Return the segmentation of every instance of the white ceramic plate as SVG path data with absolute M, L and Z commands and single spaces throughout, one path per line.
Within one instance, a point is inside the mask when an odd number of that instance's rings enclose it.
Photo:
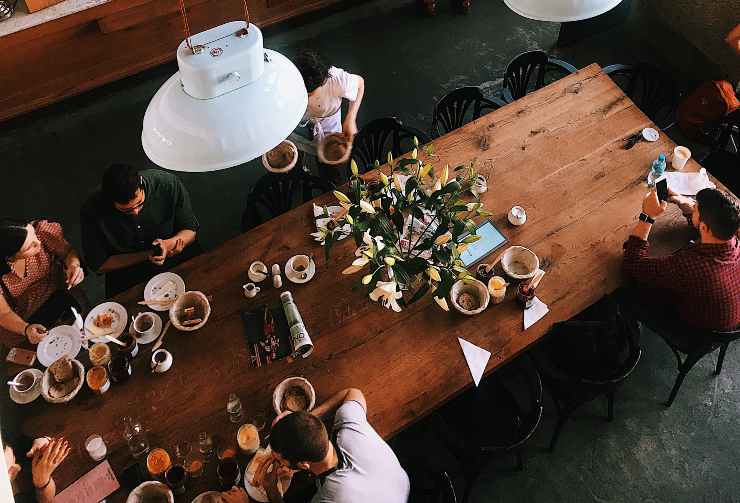
M 182 278 L 177 274 L 170 272 L 165 272 L 157 275 L 150 279 L 145 287 L 144 294 L 144 300 L 167 300 L 182 295 L 185 291 L 185 284 Z M 167 311 L 170 305 L 164 305 L 156 303 L 148 306 L 155 311 Z
M 202 493 L 192 500 L 192 503 L 201 503 L 203 502 L 205 497 L 209 495 L 217 496 L 221 494 L 220 492 L 214 491 L 209 491 Z
M 117 338 L 122 334 L 126 327 L 128 322 L 127 317 L 128 315 L 126 309 L 121 304 L 114 302 L 104 302 L 91 310 L 85 319 L 84 325 L 86 334 L 91 342 L 95 343 L 99 342 L 104 343 L 108 342 L 104 337 L 100 337 L 100 333 L 106 333 L 112 337 Z M 100 314 L 108 311 L 113 316 L 113 321 L 109 330 L 107 330 L 95 327 L 94 322 L 95 318 Z
M 285 274 L 288 279 L 292 282 L 297 284 L 301 284 L 309 282 L 315 276 L 316 272 L 316 268 L 315 261 L 311 260 L 309 264 L 308 269 L 305 271 L 307 275 L 306 278 L 301 279 L 298 273 L 292 271 L 292 264 L 295 258 L 295 256 L 289 259 L 286 263 L 285 268 Z
M 659 139 L 659 135 L 658 131 L 653 128 L 644 128 L 642 131 L 642 135 L 645 140 L 650 142 L 654 142 L 658 140 Z
M 174 497 L 170 489 L 163 483 L 155 481 L 148 481 L 142 483 L 133 490 L 129 495 L 125 503 L 138 503 L 142 501 L 145 495 L 153 491 L 166 495 L 167 499 L 169 503 L 174 503 Z
M 68 325 L 61 325 L 51 329 L 46 337 L 44 337 L 37 347 L 37 356 L 40 363 L 47 367 L 62 356 L 66 355 L 73 359 L 77 356 L 81 348 L 81 335 L 79 331 L 73 327 Z
M 161 317 L 155 314 L 154 319 L 154 329 L 151 335 L 144 337 L 139 337 L 134 328 L 134 323 L 132 322 L 129 327 L 129 334 L 136 339 L 138 344 L 148 344 L 156 340 L 159 336 L 161 332 L 163 327 L 163 323 Z
M 41 380 L 44 373 L 37 369 L 30 369 L 30 373 L 32 373 L 36 379 L 34 386 L 29 390 L 23 393 L 17 391 L 14 386 L 9 386 L 9 393 L 12 400 L 16 403 L 22 405 L 32 402 L 41 395 Z
M 271 456 L 271 449 L 269 446 L 264 449 L 259 449 L 247 466 L 244 475 L 244 486 L 250 498 L 261 503 L 268 503 L 269 499 L 264 489 L 253 486 L 250 482 L 254 475 L 254 469 L 257 465 L 254 461 L 265 456 Z M 278 482 L 278 489 L 283 495 L 290 485 L 292 479 L 283 479 Z

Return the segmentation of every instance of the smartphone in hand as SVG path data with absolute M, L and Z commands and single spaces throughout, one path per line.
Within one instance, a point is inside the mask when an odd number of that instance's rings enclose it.
M 155 257 L 161 257 L 163 254 L 163 249 L 160 244 L 154 244 L 152 248 L 152 256 Z
M 656 181 L 656 185 L 657 195 L 660 201 L 667 201 L 669 196 L 667 183 L 667 179 L 665 176 Z

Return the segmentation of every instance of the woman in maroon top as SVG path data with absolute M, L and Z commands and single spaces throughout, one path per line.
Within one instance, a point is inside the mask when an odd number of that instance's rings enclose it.
M 65 239 L 60 224 L 43 220 L 29 223 L 9 220 L 0 220 L 0 305 L 0 342 L 6 345 L 17 345 L 26 338 L 33 344 L 37 344 L 47 333 L 47 326 L 70 313 L 69 306 L 79 306 L 69 290 L 83 281 L 84 275 L 78 254 Z

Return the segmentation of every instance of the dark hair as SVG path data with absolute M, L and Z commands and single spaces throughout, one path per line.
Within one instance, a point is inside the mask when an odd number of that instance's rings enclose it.
M 717 239 L 724 240 L 729 240 L 737 233 L 740 228 L 740 208 L 736 200 L 731 196 L 717 189 L 706 188 L 697 193 L 697 201 L 700 221 L 706 224 L 710 231 Z
M 7 219 L 0 219 L 0 275 L 10 272 L 10 268 L 7 263 L 7 260 L 18 252 L 22 247 L 28 235 L 27 222 L 19 220 Z
M 312 92 L 324 84 L 328 78 L 330 65 L 327 62 L 320 54 L 312 50 L 304 50 L 297 55 L 294 59 L 294 63 L 303 77 L 304 83 L 308 92 Z
M 301 410 L 288 415 L 280 419 L 271 430 L 270 443 L 273 451 L 278 453 L 292 464 L 303 462 L 318 462 L 323 460 L 327 453 L 329 444 L 327 431 L 320 419 L 315 416 Z
M 142 187 L 142 181 L 138 170 L 132 166 L 127 164 L 114 163 L 107 168 L 103 175 L 101 187 L 103 195 L 108 201 L 123 204 L 127 203 L 133 199 L 137 190 Z

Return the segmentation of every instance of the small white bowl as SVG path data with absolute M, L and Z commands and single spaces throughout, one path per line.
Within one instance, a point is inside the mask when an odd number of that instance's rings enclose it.
M 464 280 L 458 280 L 452 287 L 450 291 L 450 299 L 453 307 L 461 313 L 467 315 L 474 315 L 483 312 L 488 306 L 490 299 L 490 294 L 486 285 L 482 282 L 478 280 L 472 280 L 466 283 Z M 478 298 L 480 305 L 476 310 L 467 310 L 458 304 L 457 299 L 463 293 L 469 293 Z
M 45 371 L 41 383 L 41 394 L 47 402 L 56 404 L 69 402 L 77 395 L 85 381 L 85 369 L 82 363 L 75 359 L 71 360 L 79 380 L 77 386 L 68 394 L 62 397 L 57 398 L 49 396 L 49 389 L 53 379 L 51 373 L 48 368 Z
M 503 253 L 501 260 L 501 265 L 504 270 L 511 278 L 520 280 L 532 278 L 539 267 L 539 260 L 536 254 L 527 248 L 520 246 L 512 246 Z
M 188 291 L 178 297 L 174 303 L 169 307 L 169 316 L 173 326 L 180 331 L 193 331 L 202 327 L 207 322 L 211 312 L 210 304 L 207 298 L 202 292 L 196 291 Z M 195 314 L 193 318 L 201 318 L 202 322 L 196 325 L 190 326 L 182 326 L 181 319 L 184 309 L 189 307 L 195 307 Z
M 275 389 L 273 395 L 273 406 L 277 415 L 279 415 L 283 412 L 282 407 L 283 396 L 286 390 L 293 386 L 300 387 L 306 394 L 309 400 L 307 412 L 311 411 L 315 407 L 316 396 L 314 388 L 307 379 L 300 377 L 289 377 L 282 381 Z

